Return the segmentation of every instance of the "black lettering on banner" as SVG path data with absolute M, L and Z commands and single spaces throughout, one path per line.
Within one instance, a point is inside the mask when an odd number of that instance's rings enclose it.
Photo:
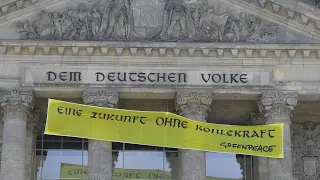
M 48 77 L 47 75 L 48 79 L 47 77 L 48 81 L 55 81 L 56 80 L 56 76 L 57 76 L 55 72 L 50 71 L 48 72 L 47 73 Z
M 267 152 L 273 152 L 273 148 L 277 146 L 274 145 L 269 146 L 265 146 L 259 145 L 255 146 L 248 144 L 250 145 L 231 143 L 222 142 L 221 144 L 220 142 L 220 147 L 229 148 L 246 149 L 254 151 Z
M 270 138 L 274 138 L 276 136 L 272 135 L 272 132 L 275 132 L 275 129 L 271 130 L 270 129 L 268 134 Z
M 133 123 L 137 122 L 135 121 L 140 117 L 136 116 L 133 116 L 133 121 L 132 119 Z
M 82 114 L 83 110 L 78 110 L 73 108 L 69 108 L 61 107 L 61 106 L 57 108 L 58 113 L 61 114 L 75 116 L 82 116 Z
M 68 172 L 69 175 L 73 175 L 73 170 L 71 169 L 69 169 Z
M 96 78 L 96 82 L 103 82 L 105 79 L 105 75 L 103 73 L 99 72 L 97 72 L 96 74 L 95 72 Z
M 157 117 L 156 120 L 156 124 L 159 126 L 167 126 L 180 128 L 181 127 L 185 129 L 186 127 L 187 129 L 187 126 L 188 122 L 186 121 L 182 121 L 179 119 L 173 118 L 169 118 Z
M 243 137 L 245 137 L 250 138 L 249 133 L 249 131 L 245 130 L 243 132 Z
M 227 135 L 223 133 L 225 132 L 224 131 L 219 129 L 217 129 L 217 134 L 223 135 Z
M 131 116 L 124 116 L 124 118 L 123 122 L 126 122 L 128 118 L 128 122 L 131 122 Z
M 141 179 L 140 173 L 136 173 L 136 179 Z
M 104 113 L 99 113 L 99 119 L 106 119 L 106 114 Z
M 97 114 L 99 113 L 96 112 L 92 112 L 92 114 L 91 118 L 97 118 Z
M 149 179 L 155 179 L 155 174 L 154 173 L 150 173 L 149 175 Z
M 258 138 L 259 138 L 259 134 L 254 130 L 253 131 L 253 135 L 252 133 L 251 138 L 257 137 Z
M 273 148 L 277 147 L 274 145 L 270 146 L 269 147 L 269 152 L 273 152 Z
M 146 124 L 146 122 L 142 120 L 148 118 L 146 117 L 140 117 L 140 123 L 142 124 Z
M 210 128 L 204 127 L 204 132 L 210 132 Z
M 266 130 L 260 130 L 260 135 L 261 133 L 260 137 L 263 138 L 265 136 L 263 136 L 266 132 Z
M 105 119 L 108 120 L 115 120 L 113 119 L 115 115 L 113 114 L 108 114 L 107 118 Z
M 227 133 L 228 136 L 234 136 L 232 134 L 233 130 L 228 130 Z
M 235 131 L 234 137 L 241 137 L 241 134 L 239 134 L 243 131 Z

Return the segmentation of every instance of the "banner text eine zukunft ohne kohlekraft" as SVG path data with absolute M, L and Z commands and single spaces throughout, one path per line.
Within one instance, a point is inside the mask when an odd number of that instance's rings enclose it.
M 188 119 L 171 113 L 165 112 L 136 111 L 117 109 L 104 108 L 71 103 L 50 99 L 49 104 L 47 121 L 45 134 L 68 136 L 110 141 L 122 142 L 147 145 L 186 149 L 191 149 L 207 151 L 232 153 L 253 155 L 277 158 L 283 158 L 283 136 L 283 124 L 273 124 L 261 126 L 237 126 L 213 124 L 200 122 Z

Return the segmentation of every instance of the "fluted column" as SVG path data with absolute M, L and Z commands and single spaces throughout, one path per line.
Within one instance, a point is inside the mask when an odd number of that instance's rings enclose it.
M 89 140 L 88 159 L 88 180 L 111 180 L 112 178 L 113 159 L 112 158 L 112 142 L 101 141 L 95 140 Z M 106 92 L 102 91 L 100 92 L 84 92 L 83 98 L 85 103 L 86 104 L 94 106 L 114 108 L 118 106 L 119 96 L 118 92 Z
M 26 133 L 26 125 L 29 118 L 30 112 L 34 107 L 34 94 L 31 92 L 9 91 L 11 92 L 5 91 L 7 92 L 1 92 L 0 100 L 2 109 L 4 126 L 3 135 L 3 141 L 1 159 L 1 172 L 0 174 L 1 180 L 26 180 L 25 173 L 26 159 L 26 145 L 25 141 Z
M 39 122 L 39 112 L 37 111 L 32 111 L 31 114 L 30 119 L 28 124 L 27 122 L 26 135 L 26 180 L 33 180 L 37 177 L 34 177 L 36 165 L 36 140 L 37 134 L 40 130 L 41 129 L 41 125 Z
M 274 92 L 270 93 L 266 93 L 262 94 L 260 103 L 259 108 L 265 115 L 266 119 L 266 124 L 271 124 L 282 123 L 284 124 L 283 143 L 284 148 L 283 152 L 285 158 L 281 159 L 268 158 L 268 180 L 293 180 L 292 169 L 292 165 L 291 142 L 290 127 L 291 121 L 291 117 L 293 113 L 295 107 L 297 103 L 298 94 L 294 93 Z
M 268 170 L 267 163 L 268 159 L 267 157 L 255 156 L 253 158 L 253 165 L 254 163 L 253 170 L 253 177 L 251 177 L 255 180 L 268 180 Z M 251 125 L 263 125 L 266 123 L 266 119 L 263 113 L 251 113 L 250 117 L 251 121 Z M 261 105 L 261 103 L 258 104 Z M 262 107 L 261 107 L 259 108 L 264 108 Z
M 209 115 L 207 114 L 210 109 L 210 105 L 212 101 L 211 94 L 206 93 L 190 92 L 192 93 L 177 93 L 176 98 L 176 109 L 180 115 L 190 119 L 199 121 L 206 122 L 205 118 Z M 179 179 L 184 180 L 206 180 L 206 153 L 202 151 L 190 150 L 180 150 L 181 164 L 181 174 Z

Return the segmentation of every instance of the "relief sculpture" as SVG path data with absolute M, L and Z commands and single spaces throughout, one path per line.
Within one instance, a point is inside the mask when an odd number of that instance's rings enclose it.
M 146 29 L 155 29 L 153 36 L 136 33 L 141 32 L 141 27 L 135 27 L 135 23 L 132 3 L 137 1 L 133 0 L 88 0 L 87 4 L 81 3 L 75 8 L 66 10 L 61 12 L 56 11 L 50 12 L 43 9 L 35 20 L 27 20 L 15 22 L 12 25 L 20 35 L 21 39 L 62 40 L 90 40 L 135 41 L 145 40 L 150 41 L 165 41 L 208 42 L 268 42 L 268 38 L 276 39 L 277 35 L 277 25 L 270 23 L 265 23 L 259 18 L 253 15 L 244 13 L 235 13 L 227 11 L 218 12 L 217 8 L 209 4 L 207 0 L 163 0 L 163 5 L 160 4 L 162 13 L 161 20 L 162 23 L 153 27 L 148 27 L 149 22 L 142 22 L 138 19 L 139 23 L 144 25 Z M 140 28 L 137 32 L 135 28 Z M 159 30 L 156 30 L 157 26 Z
M 314 122 L 306 122 L 302 124 L 298 124 L 294 123 L 291 126 L 292 146 L 293 168 L 293 175 L 296 179 L 301 180 L 316 180 L 320 179 L 320 168 L 319 166 L 320 154 L 319 150 L 320 146 L 320 125 L 315 126 Z

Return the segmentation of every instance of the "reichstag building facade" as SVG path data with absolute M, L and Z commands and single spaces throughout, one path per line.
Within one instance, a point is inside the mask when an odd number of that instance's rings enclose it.
M 320 180 L 320 80 L 320 0 L 314 0 L 45 0 L 1 0 L 0 5 L 0 70 L 1 140 L 1 180 L 113 180 L 136 179 L 204 180 Z M 245 155 L 147 146 L 143 145 L 44 135 L 46 121 L 48 98 L 95 106 L 145 111 L 161 111 L 175 113 L 194 120 L 210 123 L 247 126 L 280 123 L 284 124 L 284 158 L 278 159 Z

